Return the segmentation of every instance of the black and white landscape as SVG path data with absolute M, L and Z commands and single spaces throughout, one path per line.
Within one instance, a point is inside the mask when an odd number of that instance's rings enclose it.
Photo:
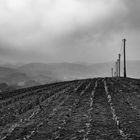
M 0 0 L 0 140 L 140 140 L 140 46 L 140 0 L 47 0 Z

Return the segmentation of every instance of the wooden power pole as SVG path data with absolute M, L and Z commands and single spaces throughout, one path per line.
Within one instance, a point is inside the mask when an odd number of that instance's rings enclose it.
M 124 78 L 126 78 L 126 39 L 123 39 L 124 47 Z
M 117 66 L 118 76 L 119 78 L 119 59 L 117 59 Z
M 119 63 L 118 65 L 119 69 L 119 78 L 121 75 L 121 71 L 120 73 L 121 69 L 120 71 L 121 67 L 120 65 L 121 61 L 121 54 L 119 54 L 118 64 Z
M 111 68 L 111 73 L 113 78 L 114 77 L 113 70 L 113 68 Z
M 117 62 L 118 64 L 117 60 L 115 63 L 116 71 L 116 77 L 118 77 L 118 66 Z

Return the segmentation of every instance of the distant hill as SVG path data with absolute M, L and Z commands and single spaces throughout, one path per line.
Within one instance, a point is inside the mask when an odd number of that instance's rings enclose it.
M 0 67 L 0 78 L 2 78 L 15 72 L 15 70 L 10 68 L 2 67 Z
M 78 79 L 94 77 L 110 77 L 111 75 L 111 68 L 114 67 L 115 67 L 113 62 L 107 62 L 105 63 L 90 64 L 80 63 L 50 63 L 46 64 L 44 63 L 32 63 L 24 65 L 18 68 L 19 71 L 23 73 L 26 73 L 26 75 L 31 76 L 35 81 L 35 79 L 40 81 L 41 82 L 45 82 L 45 80 L 49 81 L 60 80 L 67 80 Z M 130 77 L 136 78 L 140 78 L 140 61 L 128 61 L 127 64 L 127 75 Z M 121 61 L 121 75 L 123 75 L 123 64 Z
M 50 81 L 59 80 L 67 80 L 80 78 L 87 77 L 91 74 L 92 71 L 91 70 L 88 66 L 80 64 L 68 63 L 51 63 L 47 64 L 39 63 L 30 63 L 32 64 L 27 64 L 23 66 L 18 69 L 19 71 L 25 73 L 29 76 L 33 77 L 35 79 L 43 79 L 41 80 L 49 79 Z
M 57 81 L 59 80 L 59 81 L 61 80 L 56 77 L 58 76 L 54 74 L 56 73 L 53 72 L 54 69 L 50 66 L 52 65 L 40 63 L 29 63 L 31 64 L 27 64 L 20 67 L 18 69 L 19 72 L 24 73 L 31 79 L 39 82 L 43 84 L 46 83 L 55 82 L 53 81 Z
M 12 85 L 20 87 L 26 87 L 43 84 L 55 82 L 60 81 L 78 79 L 88 78 L 101 77 L 110 77 L 111 75 L 111 67 L 114 67 L 114 63 L 112 62 L 107 62 L 105 63 L 90 64 L 82 63 L 46 63 L 48 64 L 42 63 L 31 63 L 20 66 L 17 67 L 17 64 L 15 68 L 7 68 L 9 67 L 7 66 L 9 65 L 11 67 L 11 65 L 8 64 L 8 65 L 4 65 L 7 67 L 0 67 L 0 83 L 7 83 L 8 85 Z M 127 63 L 127 76 L 129 77 L 136 78 L 140 78 L 140 61 L 130 61 L 128 62 Z M 123 75 L 123 62 L 121 65 L 121 75 Z M 13 64 L 12 67 L 14 67 L 14 65 Z
M 68 80 L 79 79 L 93 77 L 106 76 L 110 76 L 110 68 L 112 64 L 113 63 L 109 63 L 91 64 L 93 65 L 85 64 L 67 63 L 51 63 L 47 64 L 41 63 L 29 63 L 31 64 L 27 64 L 20 67 L 18 69 L 20 72 L 25 73 L 30 77 L 31 77 L 35 80 L 39 80 L 40 82 L 48 79 L 49 81 L 60 80 Z
M 38 83 L 29 78 L 25 73 L 22 73 L 20 72 L 16 69 L 9 68 L 5 67 L 0 67 L 0 84 L 2 84 L 2 90 L 5 83 L 5 85 L 7 85 L 5 89 L 10 89 L 9 87 L 13 87 L 11 89 L 14 88 L 14 89 L 22 87 L 32 86 L 40 84 L 41 83 Z
M 0 83 L 0 92 L 6 91 L 9 90 L 15 90 L 19 88 L 20 87 L 14 86 L 10 86 L 6 83 Z
M 25 64 L 23 63 L 11 63 L 13 64 L 9 63 L 4 63 L 6 64 L 1 64 L 1 67 L 10 68 L 15 69 Z

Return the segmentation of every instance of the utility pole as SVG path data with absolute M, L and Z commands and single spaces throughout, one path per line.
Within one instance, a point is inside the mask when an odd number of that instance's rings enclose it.
M 115 64 L 116 70 L 116 77 L 118 77 L 118 65 L 116 60 Z
M 114 77 L 113 72 L 113 68 L 111 68 L 111 73 L 113 78 Z
M 119 78 L 119 59 L 117 59 L 117 66 L 118 76 Z
M 123 39 L 124 45 L 124 78 L 126 78 L 126 47 L 125 49 L 126 45 L 126 39 Z
M 114 72 L 114 77 L 116 77 L 116 72 Z
M 119 69 L 119 78 L 121 75 L 120 71 L 121 67 L 120 65 L 121 61 L 121 54 L 119 54 L 118 64 L 119 63 L 118 65 Z

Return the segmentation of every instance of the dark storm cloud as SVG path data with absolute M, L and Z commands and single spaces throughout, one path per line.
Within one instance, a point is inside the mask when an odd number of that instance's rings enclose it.
M 126 26 L 129 30 L 129 28 L 132 29 L 137 30 L 138 29 L 139 31 L 140 27 L 140 1 L 138 0 L 130 1 L 132 0 L 124 0 L 124 2 L 126 6 L 128 11 L 127 10 L 127 15 L 124 20 L 123 23 L 124 21 Z
M 140 18 L 139 14 L 140 12 L 140 0 L 72 0 L 0 0 L 0 45 L 0 50 L 1 58 L 8 59 L 27 61 L 87 61 L 89 62 L 108 61 L 112 60 L 120 48 L 121 40 L 124 36 L 129 39 L 129 44 L 134 46 L 127 52 L 131 59 L 140 59 L 138 55 L 133 56 L 139 50 L 137 46 L 140 42 L 135 40 L 135 36 L 139 40 L 138 34 L 140 33 L 140 24 L 139 26 Z

